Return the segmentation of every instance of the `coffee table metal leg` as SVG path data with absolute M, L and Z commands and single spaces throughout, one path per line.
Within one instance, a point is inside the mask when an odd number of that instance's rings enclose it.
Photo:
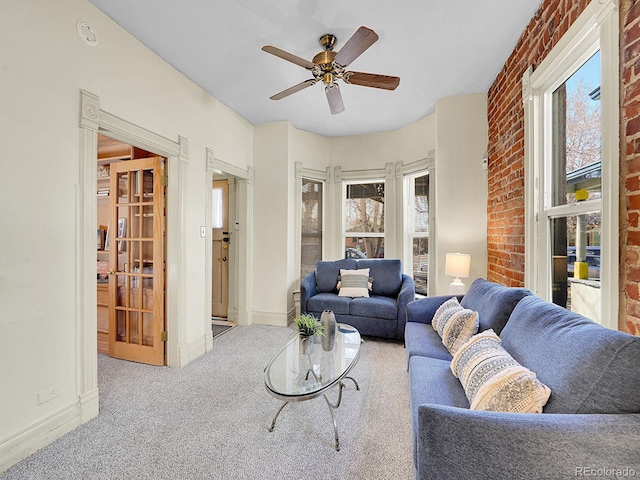
M 333 424 L 334 429 L 335 443 L 335 447 L 336 451 L 340 451 L 339 442 L 339 438 L 338 434 L 337 425 L 333 411 L 335 409 L 339 406 L 340 402 L 340 397 L 336 406 L 331 403 L 325 393 L 324 398 L 329 408 L 330 413 Z M 340 384 L 340 396 L 343 386 L 342 381 Z
M 274 429 L 276 421 L 280 413 L 283 409 L 289 402 L 287 401 L 281 405 L 273 419 L 271 426 L 268 430 L 270 432 L 272 432 Z
M 353 377 L 347 376 L 343 378 L 347 378 L 351 380 L 355 384 L 356 388 L 356 390 L 360 390 L 359 386 L 357 382 Z

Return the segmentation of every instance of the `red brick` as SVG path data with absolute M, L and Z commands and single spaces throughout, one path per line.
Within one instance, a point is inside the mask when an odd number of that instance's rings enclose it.
M 627 245 L 630 246 L 640 246 L 640 232 L 636 231 L 628 231 L 627 234 Z
M 637 100 L 640 99 L 640 78 L 639 78 L 629 85 L 626 85 L 624 89 L 624 102 L 630 102 L 635 99 L 636 100 L 635 104 L 636 108 L 637 108 Z M 635 116 L 628 114 L 625 110 L 625 115 L 629 118 Z M 630 107 L 635 105 L 632 104 L 631 103 Z M 637 109 L 636 113 L 637 116 Z
M 637 300 L 638 300 L 637 296 L 637 292 L 638 282 L 640 282 L 640 267 L 636 266 L 632 266 L 627 269 L 627 284 L 629 284 L 629 281 L 633 283 L 636 287 L 636 298 L 633 298 Z
M 627 123 L 625 131 L 627 136 L 632 136 L 637 134 L 640 133 L 640 117 L 636 117 L 634 118 L 629 120 Z
M 639 210 L 640 208 L 640 195 L 631 195 L 627 197 L 627 206 L 629 210 Z
M 628 11 L 626 15 L 624 20 L 625 22 L 624 24 L 625 28 L 630 26 L 632 24 L 639 18 L 640 18 L 640 2 L 635 2 L 635 6 L 634 4 Z
M 625 180 L 625 186 L 627 190 L 632 192 L 640 190 L 640 177 L 636 176 L 632 176 L 634 177 L 627 177 Z

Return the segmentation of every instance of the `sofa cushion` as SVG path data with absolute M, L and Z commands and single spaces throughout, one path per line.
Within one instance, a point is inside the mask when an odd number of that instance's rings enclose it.
M 452 357 L 450 353 L 444 345 L 441 339 L 435 330 L 429 324 L 414 322 L 408 322 L 405 327 L 405 343 L 407 358 L 409 359 L 413 356 L 423 356 L 450 361 Z
M 326 310 L 332 311 L 336 314 L 349 315 L 349 304 L 352 300 L 348 297 L 340 297 L 334 293 L 320 293 L 308 299 L 307 306 L 308 311 L 313 312 L 322 312 Z
M 515 361 L 511 355 L 502 347 L 499 337 L 490 329 L 475 336 L 461 347 L 454 355 L 451 364 L 451 371 L 460 381 L 464 389 L 472 409 L 479 410 L 519 413 L 541 413 L 550 396 L 551 390 L 539 381 L 535 374 Z
M 443 405 L 469 409 L 469 403 L 460 382 L 455 378 L 450 369 L 450 361 L 420 356 L 412 356 L 409 362 L 409 375 L 410 403 L 412 423 L 413 459 L 417 458 L 416 452 L 417 436 L 419 431 L 418 420 L 418 406 L 425 404 Z
M 396 298 L 399 293 L 402 285 L 402 267 L 400 259 L 380 259 L 376 260 L 357 260 L 357 269 L 370 268 L 370 277 L 373 278 L 372 287 L 372 293 L 375 295 L 382 295 Z
M 316 264 L 316 283 L 318 292 L 335 293 L 337 288 L 338 277 L 341 269 L 356 269 L 356 261 L 353 259 L 343 259 L 335 261 L 318 261 Z
M 480 278 L 474 281 L 460 303 L 464 307 L 478 312 L 479 316 L 479 332 L 489 329 L 493 329 L 495 333 L 499 335 L 504 327 L 512 311 L 521 299 L 532 294 L 529 290 L 522 288 L 506 287 Z
M 398 315 L 398 309 L 396 301 L 390 297 L 372 295 L 370 298 L 354 298 L 349 305 L 349 313 L 356 316 L 371 317 L 387 319 L 392 320 L 396 320 Z
M 640 413 L 640 338 L 604 327 L 578 314 L 533 296 L 522 299 L 514 310 L 501 335 L 502 344 L 517 361 L 536 372 L 538 379 L 551 388 L 552 394 L 545 408 L 546 413 Z
M 340 279 L 338 283 L 338 287 L 339 291 L 338 295 L 342 297 L 350 297 L 354 298 L 359 297 L 369 297 L 369 269 L 350 270 L 340 269 Z

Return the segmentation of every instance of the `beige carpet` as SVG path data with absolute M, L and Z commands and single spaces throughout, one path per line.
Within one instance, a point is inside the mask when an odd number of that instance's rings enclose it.
M 100 416 L 24 460 L 0 475 L 4 479 L 296 479 L 413 479 L 409 402 L 405 352 L 401 344 L 365 338 L 359 362 L 351 373 L 362 389 L 357 392 L 352 382 L 347 382 L 340 408 L 335 412 L 339 430 L 341 451 L 333 449 L 333 427 L 327 406 L 323 398 L 287 405 L 280 415 L 275 430 L 267 430 L 280 403 L 265 391 L 262 370 L 292 332 L 286 328 L 255 325 L 247 327 L 238 326 L 215 338 L 212 351 L 181 369 L 148 366 L 99 356 Z M 335 390 L 328 395 L 333 402 L 338 397 Z

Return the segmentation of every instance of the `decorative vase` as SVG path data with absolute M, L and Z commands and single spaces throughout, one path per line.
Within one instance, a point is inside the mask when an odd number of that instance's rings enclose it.
M 334 345 L 336 332 L 336 321 L 335 316 L 333 312 L 325 309 L 321 315 L 320 323 L 324 326 L 324 335 L 322 338 L 322 345 L 324 351 L 331 351 Z
M 300 335 L 299 336 L 299 352 L 301 356 L 303 355 L 307 355 L 310 353 L 312 340 L 310 336 Z

